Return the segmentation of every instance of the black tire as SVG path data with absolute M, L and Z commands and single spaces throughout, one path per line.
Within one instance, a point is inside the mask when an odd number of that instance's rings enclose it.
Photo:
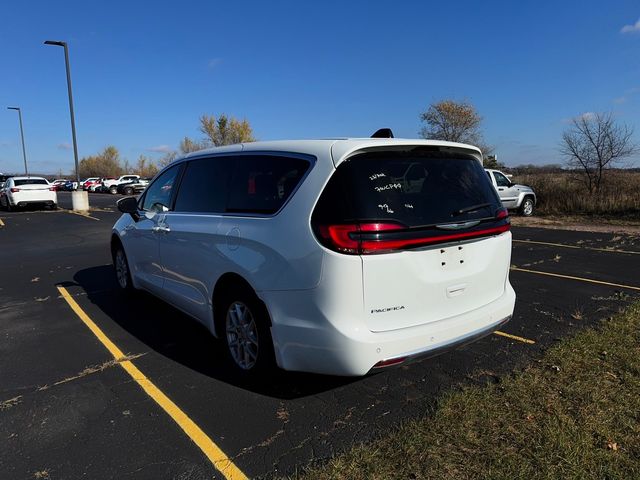
M 133 292 L 134 290 L 127 258 L 122 245 L 119 244 L 114 247 L 112 251 L 113 263 L 116 277 L 116 281 L 120 290 L 129 293 Z
M 134 194 L 133 188 L 129 187 L 126 187 L 124 191 L 124 194 L 128 196 L 130 196 Z
M 114 195 L 117 194 L 117 186 L 112 186 L 109 188 L 109 192 Z
M 275 366 L 275 359 L 269 319 L 266 309 L 250 288 L 242 286 L 233 286 L 224 292 L 215 312 L 219 331 L 228 361 L 234 371 L 242 377 L 255 379 L 271 372 Z M 243 320 L 239 320 L 244 311 Z
M 529 217 L 533 215 L 535 205 L 532 197 L 525 197 L 521 206 L 519 210 L 520 215 Z

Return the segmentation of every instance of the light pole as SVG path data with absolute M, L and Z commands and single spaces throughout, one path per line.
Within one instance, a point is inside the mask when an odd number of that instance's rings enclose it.
M 76 136 L 73 102 L 71 78 L 69 61 L 68 46 L 66 42 L 60 41 L 52 41 L 48 40 L 43 43 L 46 45 L 62 46 L 64 48 L 66 71 L 68 90 L 69 105 L 71 122 L 72 136 L 75 163 L 76 181 L 79 189 L 80 189 L 80 181 L 78 159 L 78 154 Z M 77 192 L 73 192 L 72 197 L 74 210 L 88 210 L 88 193 L 78 190 Z
M 25 176 L 29 177 L 28 172 L 27 161 L 25 145 L 22 120 L 21 111 L 20 107 L 6 107 L 10 110 L 17 110 L 19 115 L 19 120 L 21 137 L 22 145 L 23 156 L 25 169 Z

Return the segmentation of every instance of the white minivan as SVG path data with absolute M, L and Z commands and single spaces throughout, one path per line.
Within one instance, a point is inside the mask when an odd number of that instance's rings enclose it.
M 487 335 L 509 320 L 514 310 L 515 294 L 509 282 L 511 239 L 509 216 L 483 170 L 481 152 L 474 146 L 440 141 L 369 138 L 355 139 L 255 142 L 196 152 L 174 162 L 161 171 L 139 199 L 128 196 L 117 203 L 124 214 L 113 227 L 111 247 L 119 287 L 126 290 L 145 289 L 203 323 L 213 335 L 222 339 L 232 367 L 243 374 L 261 372 L 274 364 L 286 370 L 355 376 L 447 350 Z

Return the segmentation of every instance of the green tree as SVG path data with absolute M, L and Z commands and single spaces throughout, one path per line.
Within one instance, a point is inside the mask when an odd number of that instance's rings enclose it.
M 485 155 L 483 162 L 484 167 L 487 168 L 501 170 L 505 169 L 506 167 L 503 163 L 499 162 L 496 155 Z

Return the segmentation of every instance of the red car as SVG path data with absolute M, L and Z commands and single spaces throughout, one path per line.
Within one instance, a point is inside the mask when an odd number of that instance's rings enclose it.
M 89 187 L 99 182 L 101 178 L 97 177 L 91 177 L 89 178 L 88 178 L 82 182 L 81 181 L 82 189 L 85 190 L 89 190 Z

